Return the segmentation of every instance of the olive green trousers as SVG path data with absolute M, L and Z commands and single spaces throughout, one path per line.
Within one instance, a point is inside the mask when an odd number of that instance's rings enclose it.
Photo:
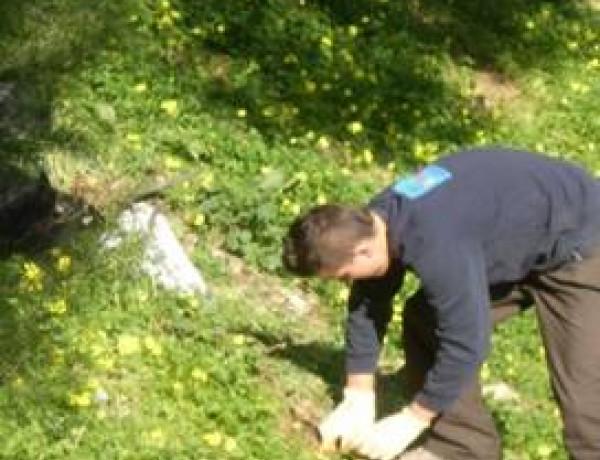
M 600 249 L 583 258 L 575 254 L 572 261 L 554 270 L 541 273 L 533 273 L 521 282 L 493 287 L 490 291 L 493 325 L 533 305 L 537 316 L 546 354 L 552 389 L 563 419 L 565 446 L 572 460 L 600 460 Z M 465 389 L 456 403 L 436 420 L 424 439 L 424 447 L 446 460 L 499 460 L 501 456 L 501 444 L 493 419 L 484 406 L 479 380 L 477 376 Z M 407 301 L 403 315 L 403 341 L 406 357 L 405 377 L 409 397 L 415 394 L 422 386 L 427 370 L 432 366 L 438 346 L 435 333 L 436 324 L 433 310 L 426 300 L 423 292 L 419 291 Z

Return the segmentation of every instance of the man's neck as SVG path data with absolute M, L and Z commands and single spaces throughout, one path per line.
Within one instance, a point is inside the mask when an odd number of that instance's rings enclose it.
M 390 260 L 389 252 L 387 232 L 387 224 L 385 220 L 380 216 L 372 211 L 372 216 L 374 221 L 375 229 L 375 242 L 378 253 L 384 254 L 388 261 L 388 267 L 389 265 L 389 258 Z

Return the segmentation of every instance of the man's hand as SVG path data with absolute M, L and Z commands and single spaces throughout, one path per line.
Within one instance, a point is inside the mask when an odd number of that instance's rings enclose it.
M 390 460 L 402 453 L 425 429 L 429 427 L 430 421 L 423 417 L 410 407 L 406 407 L 401 412 L 385 418 L 373 425 L 368 433 L 356 448 L 359 453 L 373 460 Z
M 321 444 L 321 450 L 326 451 L 332 451 L 338 448 L 345 450 L 355 447 L 358 443 L 369 431 L 374 423 L 375 415 L 375 394 L 373 390 L 346 387 L 344 390 L 344 397 L 342 401 L 327 417 L 318 427 Z

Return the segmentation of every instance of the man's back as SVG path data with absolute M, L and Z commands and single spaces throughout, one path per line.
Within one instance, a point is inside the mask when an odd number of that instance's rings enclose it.
M 535 154 L 499 149 L 466 151 L 446 157 L 434 165 L 448 172 L 448 178 L 418 197 L 408 197 L 401 188 L 393 187 L 383 192 L 384 200 L 401 200 L 400 213 L 410 215 L 400 220 L 407 223 L 396 231 L 405 248 L 404 261 L 410 265 L 416 263 L 423 253 L 445 245 L 461 243 L 481 251 L 485 258 L 488 279 L 489 283 L 518 280 L 534 269 L 541 270 L 553 267 L 565 261 L 574 250 L 585 250 L 595 244 L 600 233 L 600 184 L 578 166 Z

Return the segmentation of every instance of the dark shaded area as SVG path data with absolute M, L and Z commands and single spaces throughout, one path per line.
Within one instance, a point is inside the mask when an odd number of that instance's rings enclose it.
M 102 220 L 101 215 L 93 208 L 80 199 L 57 191 L 53 188 L 44 172 L 31 173 L 14 167 L 0 164 L 0 261 L 15 253 L 35 257 L 53 245 L 72 236 L 85 227 L 85 218 L 98 223 Z
M 283 138 L 326 135 L 342 142 L 353 149 L 372 148 L 386 161 L 397 153 L 411 150 L 416 142 L 433 140 L 444 145 L 461 145 L 473 142 L 476 131 L 493 126 L 491 114 L 478 98 L 465 94 L 457 84 L 461 65 L 507 78 L 532 69 L 550 69 L 568 53 L 565 46 L 572 24 L 586 25 L 592 23 L 593 14 L 586 15 L 583 4 L 553 0 L 524 2 L 512 0 L 474 2 L 470 0 L 414 0 L 398 2 L 319 0 L 296 2 L 269 0 L 259 2 L 206 0 L 181 0 L 190 26 L 201 27 L 204 39 L 198 51 L 210 53 L 204 60 L 210 72 L 209 105 L 226 109 L 246 108 L 248 121 L 270 137 Z M 363 132 L 350 134 L 349 123 L 362 122 Z
M 323 148 L 325 154 L 340 155 L 347 159 L 364 149 L 371 149 L 383 163 L 404 152 L 406 163 L 424 161 L 410 155 L 418 144 L 432 143 L 424 151 L 474 143 L 478 131 L 492 130 L 494 123 L 488 106 L 459 86 L 461 66 L 492 73 L 494 77 L 509 79 L 517 73 L 541 68 L 550 70 L 567 55 L 566 43 L 572 35 L 573 26 L 594 27 L 598 16 L 580 2 L 551 0 L 516 1 L 414 0 L 403 2 L 361 0 L 349 3 L 338 0 L 310 0 L 290 2 L 286 0 L 182 0 L 150 5 L 136 2 L 32 0 L 5 0 L 0 21 L 0 147 L 0 161 L 37 161 L 39 146 L 46 143 L 60 146 L 77 138 L 76 132 L 56 132 L 51 121 L 57 82 L 66 75 L 78 72 L 112 41 L 115 47 L 131 25 L 126 22 L 130 12 L 152 15 L 156 42 L 164 44 L 164 58 L 173 64 L 174 73 L 182 79 L 184 91 L 195 92 L 209 111 L 224 112 L 230 120 L 232 112 L 244 108 L 247 122 L 272 139 L 316 144 L 321 135 L 341 148 Z M 157 30 L 158 18 L 166 17 L 172 9 L 182 13 L 171 29 Z M 352 133 L 354 122 L 361 122 L 361 131 Z M 52 27 L 64 23 L 60 36 Z M 170 39 L 181 43 L 169 48 Z M 103 83 L 100 78 L 97 88 L 101 94 Z M 85 151 L 85 139 L 81 139 L 81 151 Z M 19 41 L 27 42 L 27 46 L 19 47 Z
M 55 210 L 57 194 L 52 188 L 46 175 L 42 173 L 36 178 L 30 176 L 19 170 L 3 167 L 0 171 L 0 259 L 7 257 L 14 250 L 23 245 L 28 241 L 37 240 L 37 234 L 44 228 L 44 223 L 49 221 Z
M 381 34 L 380 30 L 404 31 L 423 47 L 441 48 L 460 61 L 470 62 L 477 68 L 492 68 L 502 72 L 540 68 L 550 65 L 564 54 L 561 30 L 552 29 L 551 23 L 579 21 L 585 22 L 581 3 L 556 0 L 535 0 L 528 2 L 516 0 L 483 1 L 475 2 L 467 0 L 412 0 L 404 2 L 382 2 L 382 6 L 373 8 L 373 3 L 366 0 L 354 2 L 351 10 L 338 0 L 314 0 L 329 14 L 333 21 L 343 24 L 357 22 L 366 15 L 375 14 L 374 24 L 368 28 L 374 35 Z M 539 23 L 540 19 L 546 19 L 548 23 Z M 528 21 L 533 21 L 534 26 L 528 26 Z
M 52 334 L 46 311 L 31 279 L 26 283 L 26 272 L 30 269 L 44 271 L 45 275 L 40 274 L 40 291 L 43 278 L 47 278 L 53 270 L 47 268 L 55 263 L 49 255 L 50 248 L 59 247 L 68 248 L 81 231 L 94 229 L 102 219 L 96 211 L 81 200 L 57 191 L 53 189 L 45 174 L 39 171 L 29 171 L 0 163 L 0 346 L 2 350 L 0 363 L 0 386 L 29 373 L 34 363 L 45 365 L 44 358 L 51 354 Z M 61 289 L 60 279 L 46 279 L 47 289 Z
M 127 17 L 128 2 L 90 1 L 79 2 L 77 8 L 69 3 L 53 0 L 3 0 L 0 21 L 0 110 L 0 164 L 13 163 L 32 165 L 40 161 L 40 146 L 49 143 L 60 144 L 75 139 L 76 133 L 58 132 L 52 125 L 52 115 L 58 82 L 65 76 L 76 72 L 91 62 L 96 53 L 106 48 L 109 39 L 117 37 L 123 18 Z

